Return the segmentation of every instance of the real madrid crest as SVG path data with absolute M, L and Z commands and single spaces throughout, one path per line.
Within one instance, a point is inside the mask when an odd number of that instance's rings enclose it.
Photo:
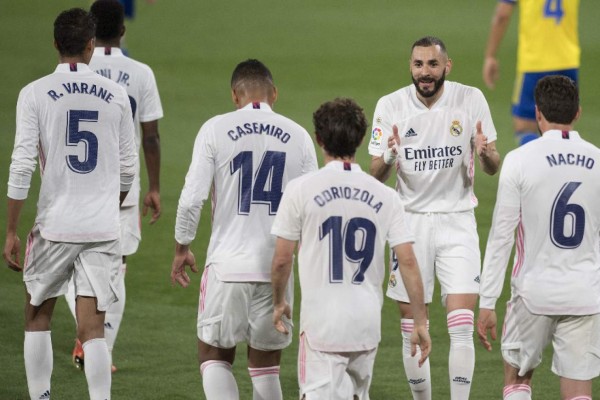
M 397 283 L 397 282 L 396 278 L 394 274 L 390 274 L 389 283 L 389 287 L 393 288 L 396 287 Z
M 453 120 L 450 128 L 450 132 L 452 136 L 458 136 L 463 133 L 463 128 L 458 120 Z

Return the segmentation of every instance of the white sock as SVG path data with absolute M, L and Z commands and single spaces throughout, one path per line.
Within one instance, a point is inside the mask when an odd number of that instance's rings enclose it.
M 104 338 L 98 338 L 89 340 L 82 344 L 85 355 L 85 366 L 84 370 L 88 385 L 90 400 L 110 400 L 111 384 L 111 367 L 108 349 Z
M 504 387 L 503 392 L 503 400 L 531 400 L 531 386 L 524 384 L 516 384 L 512 385 L 508 385 Z
M 122 264 L 121 268 L 123 269 L 120 275 L 119 282 L 116 282 L 116 285 L 118 301 L 111 304 L 108 308 L 105 315 L 104 332 L 105 337 L 108 349 L 112 353 L 116 339 L 122 320 L 125 307 L 126 294 L 125 285 L 125 272 L 126 264 Z
M 447 318 L 448 330 L 450 337 L 449 372 L 451 395 L 451 399 L 461 400 L 469 398 L 475 362 L 475 351 L 473 342 L 474 322 L 474 315 L 473 311 L 466 309 L 459 309 L 448 313 Z
M 50 394 L 51 378 L 53 367 L 53 352 L 50 331 L 25 331 L 24 346 L 24 357 L 27 381 L 29 392 L 31 399 L 50 399 Z
M 417 354 L 411 358 L 411 347 L 410 338 L 414 328 L 414 319 L 401 319 L 401 326 L 403 342 L 403 362 L 406 375 L 414 400 L 431 400 L 431 383 L 429 357 L 421 367 L 418 366 L 418 360 L 420 359 L 421 351 L 417 346 Z M 427 325 L 429 328 L 429 321 Z
M 200 365 L 200 369 L 203 380 L 203 386 L 206 400 L 239 400 L 239 394 L 237 384 L 232 373 L 232 367 L 230 363 L 223 361 L 212 360 L 204 362 Z
M 279 377 L 280 366 L 271 366 L 273 367 L 259 368 L 248 368 L 249 373 L 253 384 L 253 400 L 282 400 L 283 397 Z

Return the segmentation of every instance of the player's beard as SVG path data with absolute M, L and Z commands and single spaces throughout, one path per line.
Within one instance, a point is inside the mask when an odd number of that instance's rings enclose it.
M 417 91 L 422 97 L 427 98 L 431 97 L 438 93 L 445 81 L 445 70 L 444 70 L 441 77 L 437 80 L 431 77 L 427 78 L 422 78 L 416 79 L 411 74 L 412 81 L 415 86 Z M 422 90 L 419 85 L 419 83 L 424 81 L 433 81 L 434 83 L 433 89 L 428 91 Z

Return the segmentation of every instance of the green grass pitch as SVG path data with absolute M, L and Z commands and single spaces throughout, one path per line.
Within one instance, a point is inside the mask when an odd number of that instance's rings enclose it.
M 482 57 L 495 0 L 484 2 L 433 0 L 427 2 L 380 0 L 368 1 L 227 1 L 159 0 L 153 6 L 139 0 L 137 20 L 129 22 L 126 41 L 132 56 L 154 67 L 166 116 L 160 123 L 162 147 L 162 217 L 154 227 L 143 221 L 143 241 L 137 255 L 130 257 L 128 264 L 126 313 L 113 358 L 120 371 L 113 375 L 113 399 L 204 399 L 197 365 L 195 326 L 200 276 L 193 276 L 192 286 L 185 290 L 170 285 L 169 275 L 174 246 L 174 223 L 177 202 L 190 159 L 193 141 L 201 124 L 211 116 L 233 110 L 228 84 L 233 66 L 247 58 L 259 58 L 272 69 L 280 95 L 276 110 L 294 119 L 311 131 L 311 114 L 322 102 L 338 96 L 354 97 L 363 107 L 370 120 L 378 97 L 410 83 L 408 63 L 411 42 L 425 35 L 437 35 L 445 41 L 455 65 L 448 79 L 480 87 L 488 99 L 499 135 L 498 148 L 503 156 L 513 145 L 509 109 L 514 73 L 516 42 L 516 17 L 512 22 L 500 52 L 502 77 L 495 91 L 485 89 L 481 77 Z M 15 106 L 19 90 L 29 82 L 53 71 L 58 58 L 52 46 L 52 23 L 59 11 L 75 6 L 88 7 L 90 0 L 56 0 L 48 1 L 3 1 L 0 5 L 0 73 L 3 90 L 0 99 L 0 193 L 5 194 L 15 126 Z M 23 361 L 23 309 L 24 291 L 20 275 L 2 267 L 0 271 L 0 366 L 0 399 L 28 399 Z M 581 88 L 583 115 L 576 128 L 588 139 L 600 145 L 597 129 L 600 124 L 600 83 L 597 72 L 600 66 L 600 31 L 594 18 L 600 9 L 596 2 L 581 2 L 580 32 L 582 49 Z M 371 392 L 372 399 L 410 399 L 402 365 L 399 319 L 395 304 L 386 299 L 383 311 L 383 338 L 378 353 Z M 52 327 L 54 348 L 53 399 L 87 399 L 86 379 L 70 363 L 75 327 L 64 300 L 58 302 Z M 431 308 L 431 332 L 433 343 L 431 359 L 434 399 L 449 399 L 447 360 L 449 342 L 444 313 L 437 296 Z M 491 353 L 486 353 L 476 340 L 476 366 L 472 389 L 472 399 L 500 399 L 503 383 L 499 342 Z M 482 249 L 487 238 L 496 191 L 497 176 L 487 177 L 478 169 L 475 189 L 481 205 L 476 209 Z M 558 399 L 558 378 L 549 371 L 550 358 L 548 353 L 535 375 L 533 388 L 536 399 Z M 291 347 L 283 353 L 281 378 L 285 399 L 297 399 L 296 367 L 297 335 Z M 242 399 L 251 399 L 251 385 L 246 369 L 245 347 L 240 345 L 235 370 Z M 24 208 L 20 224 L 22 244 L 34 218 L 39 178 L 37 172 L 31 195 Z M 210 232 L 208 215 L 205 211 L 193 247 L 199 263 L 203 262 Z M 365 170 L 369 162 L 365 143 L 358 153 L 358 160 Z M 0 227 L 5 228 L 6 210 L 0 211 Z M 500 300 L 499 317 L 505 312 Z

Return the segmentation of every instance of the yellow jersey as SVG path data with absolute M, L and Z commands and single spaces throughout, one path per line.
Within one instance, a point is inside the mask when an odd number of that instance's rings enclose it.
M 580 49 L 578 35 L 578 22 L 579 0 L 500 0 L 514 4 L 519 3 L 519 22 L 517 64 L 517 72 L 536 72 L 578 68 L 580 64 Z

